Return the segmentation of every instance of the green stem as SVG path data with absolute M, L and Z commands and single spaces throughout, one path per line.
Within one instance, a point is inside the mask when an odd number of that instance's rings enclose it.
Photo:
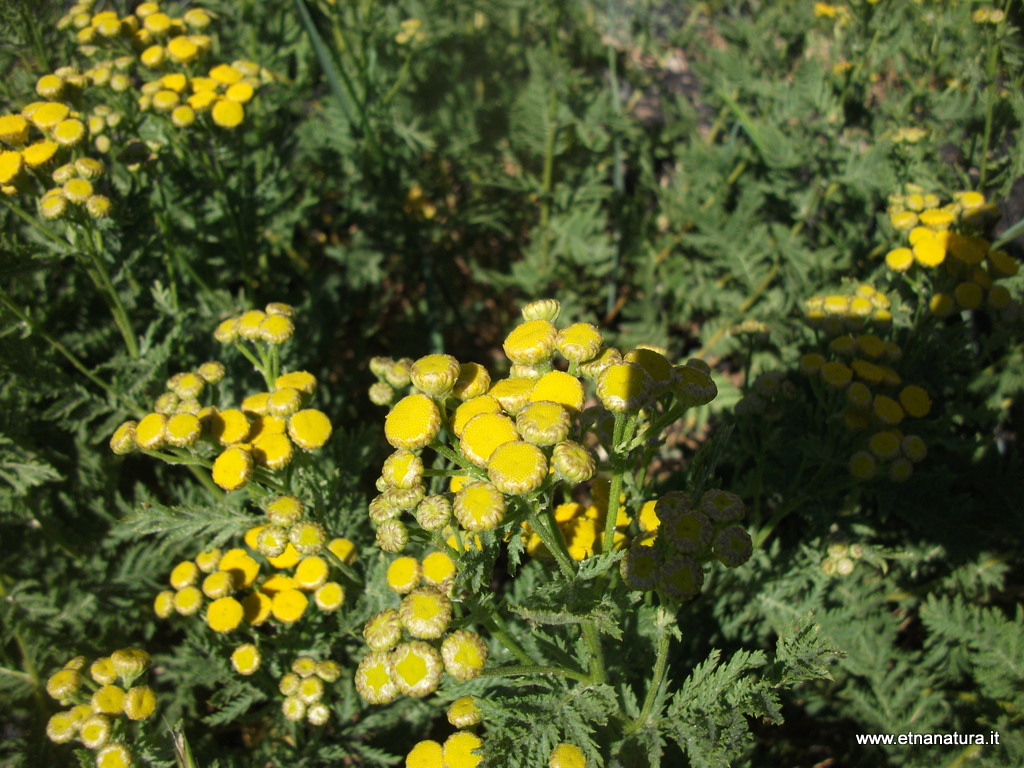
M 612 474 L 609 491 L 602 545 L 602 552 L 606 553 L 611 552 L 614 546 L 615 525 L 617 518 L 624 471 L 623 458 L 619 452 L 619 446 L 623 439 L 628 425 L 634 420 L 622 413 L 616 413 L 614 419 L 613 436 L 611 448 Z
M 479 606 L 488 612 L 483 618 L 493 636 L 517 659 L 524 665 L 534 667 L 538 666 L 530 655 L 514 638 L 508 629 L 496 606 L 488 604 L 484 606 Z
M 999 49 L 997 33 L 993 31 L 986 72 L 988 83 L 986 91 L 986 110 L 980 164 L 978 189 L 984 190 L 986 185 L 988 170 L 988 160 L 994 116 L 997 85 L 996 72 L 999 55 Z
M 525 675 L 541 676 L 548 675 L 568 678 L 584 683 L 591 683 L 592 679 L 584 674 L 560 667 L 554 666 L 532 665 L 510 665 L 508 666 L 494 667 L 483 670 L 478 677 L 485 678 L 492 678 Z
M 86 239 L 88 243 L 87 254 L 92 264 L 93 270 L 87 270 L 99 290 L 105 297 L 115 321 L 123 337 L 130 356 L 134 358 L 139 356 L 138 342 L 131 325 L 128 315 L 112 282 L 108 271 L 100 253 L 100 247 L 102 243 L 102 235 L 89 223 L 86 228 Z
M 640 714 L 637 718 L 624 729 L 623 735 L 628 736 L 640 730 L 646 726 L 659 691 L 664 684 L 667 668 L 668 653 L 670 645 L 670 633 L 663 627 L 657 638 L 656 660 L 652 680 L 647 690 Z

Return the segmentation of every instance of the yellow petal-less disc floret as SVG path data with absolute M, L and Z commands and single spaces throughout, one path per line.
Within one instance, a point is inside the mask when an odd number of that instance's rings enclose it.
M 245 485 L 251 477 L 254 463 L 252 452 L 238 446 L 231 446 L 221 453 L 214 462 L 212 470 L 212 478 L 217 485 L 227 491 L 237 490 Z
M 550 754 L 548 762 L 549 768 L 586 768 L 587 764 L 587 758 L 579 747 L 573 744 L 563 742 L 555 746 Z
M 486 466 L 495 449 L 502 444 L 518 440 L 519 435 L 512 420 L 503 414 L 483 413 L 475 416 L 467 422 L 463 431 L 460 449 L 463 455 L 472 463 L 481 467 Z
M 22 152 L 22 157 L 26 165 L 30 167 L 38 167 L 44 165 L 54 156 L 59 146 L 55 142 L 48 140 L 40 140 L 26 147 Z
M 402 625 L 411 636 L 420 639 L 436 639 L 442 636 L 450 623 L 452 615 L 452 605 L 450 599 L 441 591 L 433 587 L 419 587 L 404 597 L 399 608 L 399 617 Z
M 458 680 L 469 680 L 479 676 L 485 667 L 488 656 L 487 648 L 481 637 L 474 632 L 466 630 L 456 630 L 445 637 L 441 649 L 441 653 L 445 668 L 450 675 Z
M 314 591 L 325 583 L 329 574 L 329 568 L 327 562 L 321 557 L 313 555 L 304 558 L 298 563 L 293 577 L 298 588 L 307 591 Z
M 391 678 L 399 692 L 414 697 L 423 697 L 435 691 L 439 685 L 443 668 L 442 658 L 434 647 L 422 640 L 401 644 L 391 652 Z
M 230 657 L 232 665 L 239 674 L 247 676 L 255 673 L 261 666 L 262 657 L 256 646 L 250 643 L 247 643 L 235 648 Z
M 543 319 L 535 319 L 523 323 L 510 332 L 503 343 L 503 348 L 507 357 L 514 363 L 525 365 L 534 365 L 547 361 L 554 351 L 557 334 L 557 329 L 550 321 Z
M 442 746 L 439 742 L 432 740 L 424 740 L 416 743 L 405 758 L 405 768 L 436 768 L 445 766 Z
M 597 384 L 597 394 L 603 405 L 609 410 L 615 412 L 634 412 L 639 410 L 647 400 L 651 385 L 650 377 L 642 367 L 636 364 L 623 362 L 608 366 L 599 376 Z
M 269 618 L 271 614 L 272 598 L 268 595 L 262 592 L 257 591 L 246 595 L 242 600 L 245 621 L 252 626 L 258 626 L 266 622 Z
M 515 415 L 528 401 L 530 395 L 538 380 L 534 378 L 514 377 L 500 380 L 492 384 L 487 394 L 499 402 L 503 410 L 510 415 Z M 544 399 L 553 399 L 549 397 Z
M 422 573 L 421 565 L 416 558 L 408 556 L 401 556 L 392 561 L 386 572 L 386 581 L 388 586 L 392 591 L 402 595 L 409 593 L 420 584 Z
M 470 731 L 460 730 L 448 737 L 443 744 L 444 765 L 450 768 L 476 768 L 483 759 L 482 755 L 476 753 L 482 746 L 482 741 L 480 737 Z
M 131 687 L 126 693 L 124 704 L 124 713 L 131 720 L 138 721 L 147 719 L 154 713 L 156 705 L 156 698 L 152 689 L 147 685 Z
M 0 116 L 0 141 L 10 146 L 16 147 L 27 143 L 29 132 L 29 123 L 23 115 L 17 114 L 8 114 Z
M 916 418 L 927 416 L 931 409 L 931 400 L 927 393 L 922 387 L 915 385 L 908 385 L 901 390 L 899 394 L 899 401 L 906 413 L 910 416 Z
M 234 598 L 229 596 L 220 598 L 212 602 L 207 609 L 207 625 L 216 632 L 224 633 L 234 630 L 239 626 L 243 619 L 244 613 L 242 605 Z
M 133 764 L 132 753 L 124 743 L 109 743 L 99 749 L 96 755 L 95 761 L 97 768 L 132 768 Z
M 259 326 L 259 337 L 268 344 L 279 345 L 290 339 L 294 333 L 294 324 L 288 316 L 280 314 L 268 314 L 261 322 Z M 217 120 L 217 104 L 214 108 L 214 120 Z
M 552 371 L 539 378 L 530 391 L 528 397 L 529 402 L 538 402 L 545 401 L 558 403 L 563 406 L 573 414 L 577 414 L 582 410 L 584 402 L 584 393 L 581 381 L 567 373 L 559 371 Z
M 542 401 L 529 404 L 518 413 L 516 419 L 516 426 L 522 438 L 528 442 L 541 446 L 553 445 L 562 441 L 567 437 L 570 426 L 570 419 L 568 411 L 559 403 Z
M 422 461 L 418 455 L 404 449 L 398 449 L 386 459 L 382 468 L 382 476 L 388 484 L 401 489 L 410 489 L 417 485 L 423 477 L 424 466 Z
M 463 436 L 466 424 L 475 416 L 482 413 L 501 414 L 501 404 L 491 396 L 485 394 L 466 400 L 456 408 L 451 418 L 451 429 L 461 440 Z
M 254 460 L 258 465 L 274 470 L 280 469 L 288 465 L 293 457 L 293 443 L 283 434 L 272 433 L 262 435 L 254 440 L 252 446 L 252 452 Z
M 299 589 L 285 589 L 273 596 L 271 608 L 274 617 L 282 623 L 289 624 L 296 622 L 302 617 L 308 605 L 308 599 Z
M 344 603 L 345 593 L 343 588 L 338 582 L 328 581 L 321 585 L 314 593 L 314 601 L 320 610 L 328 612 L 337 610 Z
M 433 397 L 439 397 L 451 390 L 459 377 L 460 371 L 460 364 L 453 356 L 444 354 L 432 354 L 420 358 L 411 366 L 410 377 L 413 385 L 427 395 Z
M 168 417 L 158 413 L 151 413 L 142 418 L 136 426 L 135 432 L 137 445 L 144 450 L 155 450 L 161 447 L 165 441 L 165 428 Z
M 274 383 L 274 389 L 277 390 L 288 388 L 296 389 L 308 396 L 315 392 L 317 385 L 317 380 L 312 374 L 305 371 L 294 371 L 282 375 L 277 378 Z
M 293 414 L 288 421 L 288 433 L 292 440 L 303 450 L 310 451 L 320 448 L 325 444 L 332 434 L 332 427 L 327 415 L 317 409 L 304 409 Z
M 514 441 L 502 445 L 495 449 L 490 458 L 487 465 L 488 476 L 495 487 L 503 493 L 512 494 L 526 494 L 531 493 L 539 488 L 548 474 L 548 465 L 546 455 L 536 446 L 523 441 Z
M 213 414 L 208 421 L 208 427 L 210 436 L 224 446 L 230 446 L 247 440 L 250 434 L 251 426 L 249 419 L 240 409 L 227 409 Z
M 90 703 L 94 712 L 101 714 L 113 715 L 115 716 L 121 714 L 124 710 L 125 691 L 121 687 L 111 684 L 107 684 L 102 686 L 93 693 Z
M 242 123 L 244 119 L 244 108 L 241 103 L 226 99 L 219 99 L 213 105 L 211 111 L 211 115 L 215 124 L 221 127 L 230 129 L 236 127 Z
M 505 503 L 501 492 L 489 482 L 475 481 L 462 486 L 456 494 L 453 505 L 453 513 L 463 528 L 470 531 L 479 531 L 492 530 L 504 519 Z
M 236 590 L 247 588 L 255 582 L 260 569 L 259 563 L 254 559 L 242 548 L 232 548 L 222 555 L 218 564 L 218 569 L 230 573 Z
M 475 697 L 468 695 L 459 698 L 452 702 L 447 709 L 446 714 L 449 723 L 458 728 L 468 728 L 478 724 L 482 718 L 482 714 Z
M 603 344 L 603 337 L 597 327 L 589 323 L 580 322 L 568 326 L 560 330 L 556 337 L 555 347 L 561 355 L 571 362 L 579 364 L 588 362 L 598 355 Z
M 0 154 L 0 184 L 9 184 L 18 176 L 22 168 L 23 160 L 21 153 L 16 151 L 2 151 Z
M 467 401 L 486 393 L 491 384 L 489 372 L 479 363 L 469 362 L 460 365 L 459 373 L 455 383 L 452 388 L 452 395 L 460 400 Z
M 165 426 L 165 440 L 170 445 L 178 447 L 186 447 L 195 444 L 201 435 L 202 429 L 199 419 L 194 415 L 186 413 L 179 413 L 169 418 Z
M 371 704 L 386 704 L 391 702 L 399 695 L 391 676 L 390 653 L 385 651 L 372 651 L 364 656 L 357 667 L 355 678 L 355 685 L 358 693 L 366 701 Z
M 425 394 L 413 394 L 405 397 L 392 408 L 385 420 L 385 435 L 388 441 L 393 447 L 415 450 L 429 445 L 437 435 L 441 426 L 441 416 L 435 403 Z
M 432 586 L 441 587 L 451 582 L 455 575 L 456 571 L 455 563 L 445 552 L 435 551 L 423 558 L 421 565 L 422 580 Z

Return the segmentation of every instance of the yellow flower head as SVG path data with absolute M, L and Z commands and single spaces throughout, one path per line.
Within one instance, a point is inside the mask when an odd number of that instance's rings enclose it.
M 392 702 L 399 694 L 391 675 L 390 653 L 385 651 L 372 651 L 364 656 L 357 667 L 355 678 L 355 685 L 358 693 L 366 701 L 371 704 L 386 704 Z
M 518 440 L 519 435 L 512 420 L 503 414 L 481 413 L 470 419 L 464 427 L 460 447 L 462 454 L 472 463 L 481 467 L 486 466 L 496 448 L 505 443 Z
M 554 299 L 541 299 L 530 302 L 521 308 L 521 315 L 525 321 L 543 320 L 552 322 L 556 321 L 560 313 L 560 303 Z
M 139 447 L 145 450 L 155 450 L 161 447 L 165 441 L 165 430 L 167 419 L 165 415 L 157 413 L 150 413 L 141 419 L 135 429 L 136 441 Z
M 288 316 L 281 314 L 267 314 L 259 324 L 259 337 L 268 344 L 279 345 L 290 339 L 294 333 L 294 324 Z M 216 107 L 213 120 L 217 121 Z
M 435 551 L 426 556 L 421 563 L 422 580 L 432 586 L 440 587 L 451 582 L 456 572 L 455 564 L 445 552 Z
M 0 154 L 0 184 L 9 184 L 18 176 L 22 168 L 23 161 L 22 154 L 16 151 L 2 151 Z
M 479 736 L 469 731 L 461 730 L 447 737 L 443 745 L 443 751 L 444 765 L 448 768 L 476 768 L 483 758 L 474 752 L 482 747 L 482 741 Z
M 170 617 L 175 611 L 175 601 L 176 592 L 169 590 L 164 590 L 159 592 L 154 600 L 154 612 L 158 618 L 165 619 Z
M 94 712 L 101 714 L 113 715 L 115 716 L 120 714 L 124 711 L 125 691 L 117 685 L 108 684 L 102 686 L 92 695 L 91 704 Z
M 467 695 L 459 698 L 452 702 L 447 709 L 446 714 L 449 723 L 458 728 L 467 728 L 477 724 L 482 720 L 482 714 L 474 696 Z
M 344 603 L 345 593 L 343 588 L 338 582 L 328 581 L 321 585 L 314 593 L 314 601 L 320 610 L 327 612 L 337 610 Z
M 238 446 L 231 446 L 221 453 L 214 462 L 212 472 L 212 478 L 217 485 L 227 491 L 238 490 L 246 484 L 252 475 L 254 461 L 251 451 Z
M 241 103 L 226 99 L 219 99 L 213 105 L 211 112 L 212 118 L 215 124 L 221 127 L 230 129 L 236 127 L 242 123 L 244 119 L 244 109 Z
M 524 377 L 513 377 L 494 382 L 488 391 L 488 395 L 498 401 L 504 411 L 509 414 L 514 415 L 528 402 L 530 393 L 537 383 L 536 379 Z
M 577 414 L 582 410 L 584 402 L 584 393 L 581 381 L 570 374 L 559 371 L 551 371 L 539 378 L 530 390 L 528 397 L 529 402 L 539 402 L 544 401 L 558 403 L 568 410 L 572 414 Z
M 471 399 L 468 399 L 457 407 L 451 418 L 451 429 L 458 437 L 462 439 L 467 422 L 480 413 L 501 414 L 501 406 L 499 402 L 489 395 L 480 395 Z
M 504 493 L 513 494 L 526 494 L 531 493 L 539 488 L 549 473 L 546 455 L 536 446 L 523 441 L 513 441 L 498 446 L 491 455 L 487 465 L 488 476 L 495 487 Z
M 307 451 L 311 451 L 322 447 L 332 435 L 332 427 L 327 415 L 317 409 L 305 409 L 293 414 L 288 421 L 288 432 L 293 441 L 303 449 Z
M 594 457 L 583 445 L 570 441 L 563 441 L 555 446 L 552 453 L 552 466 L 558 475 L 575 483 L 585 482 L 593 477 L 596 467 Z
M 307 591 L 315 591 L 325 583 L 329 574 L 329 567 L 326 561 L 318 556 L 312 555 L 303 558 L 298 564 L 293 577 L 298 588 Z
M 872 409 L 875 416 L 881 423 L 890 426 L 896 426 L 904 418 L 904 412 L 902 407 L 893 399 L 884 395 L 875 395 L 872 405 Z
M 186 413 L 179 413 L 169 418 L 165 424 L 164 433 L 166 442 L 172 446 L 183 447 L 191 446 L 197 442 L 202 432 L 200 421 L 196 416 Z
M 603 405 L 609 410 L 615 412 L 638 412 L 646 401 L 651 389 L 651 378 L 639 364 L 622 362 L 608 366 L 599 376 L 597 384 L 597 394 Z
M 299 620 L 304 613 L 308 605 L 308 599 L 299 589 L 284 589 L 273 596 L 271 608 L 274 617 L 283 624 L 291 624 Z
M 244 76 L 243 72 L 231 65 L 225 64 L 214 66 L 209 72 L 209 77 L 223 85 L 232 85 L 240 81 Z
M 46 683 L 46 692 L 53 698 L 59 700 L 68 699 L 76 693 L 83 682 L 81 674 L 77 670 L 71 669 L 62 669 L 51 676 Z
M 248 594 L 242 600 L 245 621 L 252 626 L 258 626 L 264 623 L 269 619 L 271 612 L 272 600 L 270 596 L 262 592 L 257 591 Z
M 63 185 L 62 192 L 65 198 L 71 203 L 80 204 L 85 202 L 93 193 L 93 186 L 88 180 L 80 178 L 72 178 Z
M 24 144 L 28 141 L 29 127 L 29 123 L 23 115 L 17 114 L 8 114 L 0 116 L 0 141 L 10 146 L 19 146 Z
M 287 388 L 295 389 L 307 396 L 311 395 L 315 392 L 317 385 L 317 380 L 313 375 L 305 371 L 295 371 L 281 375 L 275 380 L 274 387 L 275 391 Z
M 445 669 L 450 675 L 458 680 L 469 680 L 478 676 L 483 670 L 488 657 L 487 647 L 480 636 L 473 632 L 465 630 L 456 630 L 445 637 L 441 649 L 441 654 Z
M 242 548 L 234 548 L 229 550 L 222 555 L 218 564 L 218 569 L 230 573 L 232 577 L 235 589 L 241 589 L 251 586 L 255 581 L 260 569 L 259 563 L 255 560 Z
M 256 646 L 250 643 L 246 643 L 234 649 L 230 657 L 232 665 L 239 674 L 247 676 L 255 673 L 261 666 L 262 657 Z
M 393 447 L 415 450 L 429 445 L 437 435 L 441 426 L 441 416 L 435 403 L 425 394 L 413 394 L 405 397 L 393 406 L 385 420 L 385 437 Z
M 154 713 L 156 705 L 156 697 L 149 685 L 131 687 L 126 693 L 124 704 L 124 713 L 130 719 L 136 721 L 148 719 Z
M 516 416 L 516 426 L 522 438 L 528 442 L 541 446 L 553 445 L 562 441 L 567 437 L 570 426 L 570 419 L 568 411 L 559 403 L 542 401 L 532 403 L 521 410 Z
M 452 388 L 452 395 L 460 400 L 467 401 L 485 394 L 490 386 L 490 375 L 483 366 L 477 363 L 470 362 L 461 364 L 457 378 Z
M 452 616 L 452 605 L 450 599 L 441 591 L 433 587 L 419 587 L 404 597 L 399 608 L 399 617 L 402 625 L 409 634 L 418 639 L 436 639 L 441 637 L 447 628 Z
M 591 324 L 579 322 L 568 326 L 559 331 L 556 337 L 555 347 L 561 355 L 571 362 L 579 364 L 588 362 L 597 356 L 603 346 L 603 337 L 597 327 Z
M 180 35 L 173 38 L 167 43 L 166 50 L 167 54 L 175 61 L 179 63 L 187 63 L 192 61 L 197 58 L 200 52 L 199 48 L 188 36 Z
M 122 743 L 108 743 L 97 752 L 95 760 L 97 768 L 132 768 L 133 763 L 132 754 L 126 745 Z
M 394 609 L 387 609 L 376 614 L 368 620 L 364 626 L 362 634 L 368 646 L 375 651 L 387 651 L 394 647 L 401 638 L 402 626 L 399 612 Z
M 411 591 L 419 585 L 422 573 L 421 566 L 415 557 L 403 556 L 395 559 L 389 566 L 386 573 L 387 586 L 396 593 L 404 595 Z
M 910 416 L 916 418 L 921 418 L 928 415 L 931 409 L 931 400 L 927 393 L 922 387 L 915 385 L 908 385 L 901 390 L 899 394 L 899 401 L 906 413 Z
M 525 365 L 534 365 L 545 362 L 550 358 L 554 350 L 557 333 L 557 329 L 550 321 L 543 319 L 525 321 L 506 336 L 503 346 L 506 356 L 514 363 Z
M 563 742 L 555 746 L 550 754 L 548 764 L 549 768 L 586 768 L 587 764 L 587 760 L 585 755 L 579 747 L 570 743 Z
M 57 150 L 57 143 L 46 139 L 42 139 L 26 146 L 22 152 L 22 159 L 29 168 L 36 168 L 49 162 Z
M 456 494 L 453 506 L 454 515 L 464 529 L 471 531 L 479 531 L 492 530 L 499 525 L 504 517 L 505 505 L 502 493 L 490 483 L 478 481 L 465 484 Z
M 461 368 L 459 363 L 453 356 L 444 354 L 432 354 L 420 358 L 411 366 L 410 375 L 413 386 L 432 397 L 440 397 L 452 389 L 459 377 Z
M 443 668 L 441 656 L 434 647 L 424 641 L 415 641 L 399 645 L 391 652 L 391 678 L 399 692 L 414 697 L 423 697 L 435 691 L 439 685 Z
M 438 766 L 444 766 L 443 751 L 442 745 L 438 742 L 433 740 L 424 740 L 416 743 L 406 757 L 405 762 L 406 768 L 435 768 Z
M 872 479 L 875 475 L 877 468 L 877 462 L 874 456 L 868 451 L 858 451 L 851 456 L 848 466 L 851 476 L 858 481 L 866 481 Z

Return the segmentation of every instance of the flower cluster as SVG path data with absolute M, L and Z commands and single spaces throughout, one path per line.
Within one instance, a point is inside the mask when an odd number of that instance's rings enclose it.
M 647 591 L 658 589 L 669 600 L 682 601 L 694 598 L 699 594 L 704 582 L 704 564 L 716 559 L 728 568 L 735 568 L 747 561 L 752 553 L 752 541 L 745 529 L 737 523 L 745 513 L 745 507 L 738 495 L 719 489 L 705 491 L 695 505 L 686 492 L 671 492 L 652 502 L 645 504 L 641 512 L 643 534 L 634 540 L 621 564 L 622 578 L 631 589 Z
M 108 657 L 97 658 L 86 669 L 87 659 L 81 656 L 69 660 L 62 669 L 51 675 L 46 684 L 47 693 L 69 709 L 54 714 L 48 722 L 46 730 L 50 741 L 65 743 L 76 739 L 95 753 L 96 768 L 130 768 L 133 762 L 132 752 L 126 742 L 130 722 L 146 720 L 152 716 L 156 707 L 155 694 L 149 685 L 136 683 L 146 672 L 150 665 L 150 655 L 142 650 L 130 647 L 117 650 Z
M 1017 306 L 1007 288 L 997 282 L 1017 274 L 1019 263 L 1004 251 L 992 248 L 985 234 L 998 215 L 998 209 L 977 192 L 959 192 L 954 194 L 952 202 L 942 205 L 937 195 L 920 193 L 916 188 L 905 194 L 889 196 L 889 220 L 893 228 L 906 237 L 906 244 L 891 250 L 885 255 L 886 265 L 895 272 L 903 273 L 922 268 L 929 274 L 932 293 L 928 298 L 929 310 L 936 316 L 945 317 L 959 310 L 973 310 L 984 306 L 1003 314 L 1015 312 Z
M 826 556 L 820 566 L 823 573 L 829 576 L 837 576 L 844 577 L 850 575 L 853 571 L 857 562 L 865 556 L 863 545 L 857 544 L 849 545 L 845 543 L 837 542 L 829 545 Z
M 355 679 L 357 691 L 370 704 L 388 704 L 402 694 L 414 697 L 424 697 L 436 691 L 445 672 L 457 680 L 469 680 L 478 676 L 485 666 L 488 656 L 487 646 L 477 633 L 463 628 L 448 632 L 452 616 L 452 602 L 446 591 L 451 575 L 437 584 L 419 585 L 423 568 L 413 567 L 408 558 L 399 558 L 388 571 L 389 586 L 403 596 L 398 607 L 385 609 L 369 619 L 363 627 L 363 636 L 369 650 L 357 667 Z
M 32 102 L 16 113 L 0 114 L 0 179 L 0 191 L 7 195 L 34 194 L 38 197 L 40 215 L 50 220 L 66 216 L 99 219 L 110 215 L 111 200 L 99 191 L 106 170 L 103 163 L 84 154 L 80 146 L 88 131 L 81 114 L 73 109 L 72 104 L 56 100 L 56 95 L 65 94 L 70 102 L 70 93 L 65 91 L 63 82 L 55 74 L 39 79 L 39 90 L 55 94 L 53 99 Z M 46 81 L 47 77 L 55 78 L 63 85 L 52 90 Z
M 860 331 L 872 325 L 880 329 L 888 328 L 892 325 L 891 302 L 887 296 L 870 285 L 860 284 L 853 291 L 847 292 L 813 296 L 804 301 L 804 321 L 813 328 L 820 329 L 829 335 Z
M 815 352 L 804 354 L 800 361 L 801 372 L 822 382 L 828 388 L 842 393 L 842 422 L 849 431 L 868 433 L 866 448 L 851 455 L 849 466 L 851 474 L 858 480 L 868 480 L 876 475 L 880 467 L 886 466 L 889 478 L 895 481 L 904 481 L 911 475 L 914 464 L 924 459 L 927 452 L 923 438 L 913 434 L 906 434 L 899 428 L 906 420 L 926 417 L 932 410 L 932 399 L 924 388 L 915 384 L 905 384 L 901 376 L 892 366 L 902 360 L 902 349 L 898 344 L 871 333 L 837 335 L 828 341 L 828 356 Z
M 270 390 L 247 395 L 237 407 L 219 409 L 217 385 L 224 377 L 225 367 L 213 360 L 192 371 L 175 374 L 167 382 L 167 391 L 154 400 L 153 411 L 138 421 L 130 420 L 118 427 L 110 441 L 111 450 L 121 455 L 138 449 L 171 462 L 201 463 L 211 468 L 213 481 L 227 492 L 243 488 L 257 471 L 279 471 L 289 466 L 295 455 L 295 446 L 307 452 L 323 447 L 332 434 L 331 422 L 323 412 L 307 407 L 318 385 L 315 376 L 302 370 L 278 375 L 278 345 L 293 334 L 292 308 L 282 304 L 269 304 L 266 312 L 255 309 L 220 323 L 214 337 L 225 343 L 232 342 L 263 371 Z M 251 341 L 259 359 L 240 342 Z
M 216 40 L 208 33 L 214 21 L 212 14 L 203 8 L 191 8 L 180 17 L 168 15 L 157 2 L 144 2 L 132 14 L 122 17 L 111 11 L 91 13 L 91 1 L 74 5 L 61 20 L 59 26 L 74 29 L 80 52 L 92 62 L 78 78 L 82 83 L 119 93 L 131 90 L 139 80 L 137 103 L 140 109 L 167 115 L 174 126 L 182 128 L 192 125 L 200 114 L 208 114 L 214 125 L 232 129 L 244 121 L 244 105 L 251 100 L 259 87 L 270 78 L 269 73 L 253 62 L 243 60 L 210 66 L 205 76 L 194 75 L 195 69 L 216 47 Z
M 653 415 L 709 402 L 718 393 L 705 365 L 698 361 L 676 366 L 654 348 L 639 348 L 625 352 L 605 346 L 599 329 L 588 323 L 575 323 L 559 328 L 555 323 L 559 313 L 558 301 L 542 299 L 523 308 L 524 321 L 509 333 L 502 346 L 511 364 L 510 377 L 493 381 L 486 369 L 477 363 L 461 363 L 450 355 L 434 354 L 416 360 L 375 358 L 370 367 L 378 378 L 369 395 L 376 404 L 392 404 L 385 422 L 385 437 L 396 450 L 386 462 L 378 486 L 380 493 L 370 504 L 370 517 L 378 529 L 378 542 L 388 551 L 400 553 L 409 537 L 401 515 L 408 510 L 426 532 L 442 531 L 452 513 L 458 522 L 457 537 L 497 529 L 504 521 L 508 509 L 562 480 L 574 485 L 590 480 L 595 474 L 596 458 L 583 443 L 584 434 L 618 415 Z M 465 478 L 454 486 L 452 497 L 426 494 L 421 451 L 430 446 L 454 462 Z M 592 383 L 600 405 L 585 409 L 587 380 Z M 411 385 L 413 392 L 395 401 L 400 390 Z
M 253 555 L 240 547 L 223 552 L 215 548 L 202 552 L 193 559 L 177 563 L 168 578 L 173 589 L 160 592 L 154 601 L 154 610 L 161 619 L 175 615 L 190 616 L 198 614 L 205 604 L 205 621 L 210 628 L 219 633 L 233 632 L 243 624 L 258 626 L 270 621 L 289 626 L 301 619 L 312 600 L 321 611 L 332 613 L 343 605 L 345 594 L 342 584 L 330 579 L 331 569 L 327 559 L 317 554 L 325 548 L 325 538 L 321 526 L 302 519 L 302 503 L 292 497 L 280 497 L 269 503 L 267 513 L 272 523 L 251 528 L 244 538 Z M 341 562 L 350 563 L 355 555 L 354 545 L 348 539 L 336 538 L 326 544 L 327 551 Z M 271 566 L 260 580 L 263 566 L 256 556 Z M 277 555 L 266 556 L 271 543 Z M 284 542 L 277 541 L 278 531 L 284 531 Z M 290 518 L 289 529 L 281 524 Z M 264 535 L 270 529 L 273 535 Z
M 324 699 L 330 685 L 334 683 L 340 678 L 341 668 L 338 663 L 331 660 L 318 661 L 308 656 L 299 656 L 292 662 L 291 671 L 280 677 L 279 690 L 285 697 L 282 703 L 282 711 L 286 719 L 293 721 L 305 720 L 316 726 L 323 726 L 330 719 L 330 709 Z
M 447 709 L 447 718 L 450 724 L 459 729 L 447 737 L 443 743 L 430 739 L 419 741 L 406 756 L 405 765 L 409 768 L 475 768 L 482 761 L 482 755 L 476 753 L 483 745 L 481 737 L 472 730 L 481 723 L 481 712 L 473 696 L 464 696 L 451 703 Z

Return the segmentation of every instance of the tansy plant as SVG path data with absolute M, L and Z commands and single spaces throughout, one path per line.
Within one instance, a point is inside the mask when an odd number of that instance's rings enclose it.
M 667 736 L 688 752 L 688 689 L 707 684 L 695 678 L 673 693 L 667 684 L 678 606 L 699 596 L 708 573 L 741 565 L 751 556 L 752 542 L 742 525 L 743 499 L 701 477 L 690 488 L 658 494 L 648 473 L 665 431 L 689 410 L 709 403 L 717 392 L 709 367 L 696 358 L 677 365 L 656 348 L 617 349 L 606 345 L 599 329 L 586 321 L 559 325 L 559 302 L 541 299 L 524 306 L 522 322 L 508 334 L 502 346 L 511 366 L 507 377 L 493 377 L 484 366 L 437 353 L 414 360 L 372 359 L 371 400 L 389 407 L 383 430 L 394 451 L 384 462 L 369 512 L 379 548 L 396 556 L 384 574 L 395 604 L 372 617 L 362 629 L 367 648 L 356 670 L 356 689 L 369 704 L 384 705 L 403 697 L 451 697 L 473 691 L 486 734 L 458 731 L 443 741 L 423 740 L 407 755 L 407 766 L 475 766 L 485 757 L 510 765 L 584 766 L 615 762 L 636 749 L 660 752 Z M 768 715 L 752 691 L 774 698 L 768 677 L 744 677 L 735 706 Z M 801 634 L 793 647 L 783 643 L 779 661 L 784 666 L 797 646 L 814 656 L 825 652 Z

